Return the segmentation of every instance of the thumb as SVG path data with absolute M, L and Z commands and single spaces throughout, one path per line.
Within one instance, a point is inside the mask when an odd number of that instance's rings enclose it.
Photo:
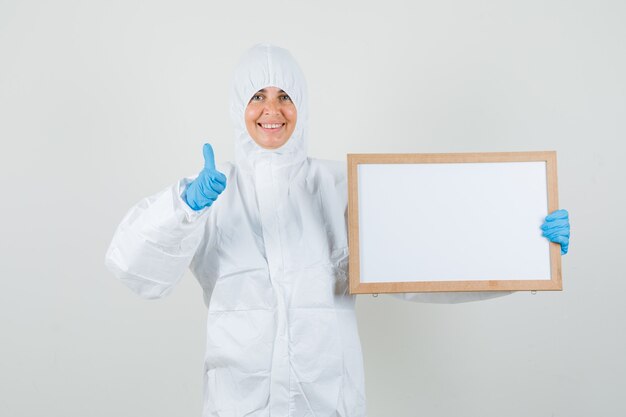
M 211 170 L 215 170 L 215 160 L 214 153 L 213 149 L 211 145 L 207 143 L 205 143 L 203 147 L 204 164 L 204 168 L 207 169 Z

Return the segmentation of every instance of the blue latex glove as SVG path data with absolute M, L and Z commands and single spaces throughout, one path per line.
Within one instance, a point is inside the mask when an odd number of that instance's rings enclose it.
M 559 209 L 546 216 L 545 221 L 541 227 L 542 231 L 542 235 L 552 242 L 559 243 L 561 246 L 561 254 L 563 255 L 568 252 L 570 233 L 570 229 L 569 218 L 567 210 Z
M 183 194 L 183 198 L 190 208 L 196 211 L 200 210 L 211 205 L 224 190 L 226 186 L 226 176 L 222 173 L 216 170 L 215 165 L 214 151 L 209 143 L 203 145 L 204 167 L 196 179 L 189 184 Z

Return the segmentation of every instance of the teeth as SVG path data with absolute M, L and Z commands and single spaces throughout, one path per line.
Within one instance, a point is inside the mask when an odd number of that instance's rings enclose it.
M 282 124 L 261 124 L 262 127 L 267 129 L 274 128 L 278 128 L 282 126 Z

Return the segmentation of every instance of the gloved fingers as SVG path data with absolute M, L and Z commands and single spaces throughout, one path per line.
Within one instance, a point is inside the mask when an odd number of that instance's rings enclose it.
M 547 239 L 551 241 L 553 241 L 558 238 L 564 236 L 568 238 L 569 238 L 569 230 L 554 230 L 552 231 L 544 231 L 544 232 L 540 234 Z
M 226 186 L 226 178 L 224 175 L 216 171 L 219 174 L 221 174 L 221 178 L 220 176 L 213 175 L 209 176 L 209 185 L 211 189 L 219 195 L 223 192 Z
M 224 174 L 219 171 L 216 170 L 212 172 L 210 176 L 212 180 L 219 183 L 225 187 L 226 186 L 227 178 Z
M 567 210 L 563 209 L 559 209 L 554 211 L 547 216 L 546 216 L 545 220 L 549 222 L 555 220 L 564 219 L 568 219 L 569 215 Z
M 203 146 L 204 168 L 210 170 L 215 170 L 215 161 L 214 152 L 212 147 L 209 143 L 205 143 Z
M 211 181 L 208 177 L 207 180 L 200 183 L 200 191 L 203 197 L 210 201 L 212 203 L 218 197 L 221 192 L 221 191 L 216 190 L 213 188 L 214 186 Z M 222 190 L 223 192 L 223 187 Z
M 569 228 L 569 220 L 567 219 L 560 219 L 556 220 L 553 220 L 544 222 L 541 226 L 542 231 L 543 230 L 548 230 L 558 228 Z
M 546 236 L 551 242 L 558 243 L 561 245 L 561 254 L 566 254 L 568 250 L 569 244 L 569 235 L 555 235 L 551 236 Z
M 563 236 L 558 236 L 555 240 L 551 240 L 555 243 L 559 243 L 561 246 L 561 254 L 563 255 L 567 253 L 568 252 L 569 242 L 569 237 Z
M 561 244 L 561 254 L 563 255 L 568 252 L 570 233 L 569 215 L 567 210 L 561 209 L 553 212 L 545 217 L 545 222 L 541 225 L 542 235 L 552 242 Z
M 208 193 L 209 189 L 219 194 L 225 189 L 226 185 L 226 176 L 220 172 L 216 170 L 203 169 L 200 174 L 199 177 L 200 182 L 202 185 L 203 192 Z
M 196 211 L 200 210 L 205 207 L 200 201 L 204 199 L 199 194 L 198 187 L 194 186 L 192 182 L 187 188 L 184 194 L 184 198 L 187 203 L 192 209 Z

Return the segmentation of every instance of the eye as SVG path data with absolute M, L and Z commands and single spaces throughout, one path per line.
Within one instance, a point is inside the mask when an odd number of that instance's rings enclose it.
M 286 94 L 283 95 L 281 95 L 280 98 L 282 101 L 292 101 L 290 97 Z
M 251 99 L 250 101 L 252 102 L 253 101 L 261 101 L 263 98 L 263 96 L 259 94 L 255 94 Z

